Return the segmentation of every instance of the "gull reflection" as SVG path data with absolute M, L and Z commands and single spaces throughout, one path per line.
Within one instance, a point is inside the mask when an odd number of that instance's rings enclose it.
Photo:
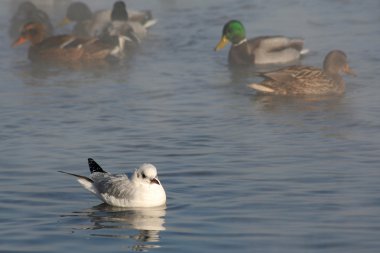
M 132 240 L 130 247 L 134 250 L 140 251 L 159 247 L 158 242 L 160 241 L 159 232 L 165 230 L 165 225 L 166 206 L 151 208 L 127 208 L 115 207 L 105 204 L 101 204 L 90 208 L 67 215 L 62 215 L 65 217 L 79 217 L 89 219 L 90 225 L 86 221 L 86 225 L 81 224 L 73 229 L 76 230 L 87 230 L 91 231 L 91 236 L 101 237 L 118 238 L 128 240 Z

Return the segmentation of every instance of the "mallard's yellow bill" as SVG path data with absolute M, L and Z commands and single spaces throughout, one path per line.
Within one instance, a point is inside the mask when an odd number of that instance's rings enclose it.
M 219 42 L 216 46 L 214 50 L 217 51 L 223 48 L 227 45 L 229 41 L 226 36 L 222 36 L 222 37 Z
M 59 24 L 58 27 L 63 27 L 67 25 L 72 22 L 69 18 L 65 17 Z

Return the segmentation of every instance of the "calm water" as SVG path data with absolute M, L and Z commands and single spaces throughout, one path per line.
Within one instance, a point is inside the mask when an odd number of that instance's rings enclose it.
M 112 68 L 80 69 L 33 66 L 26 58 L 26 46 L 11 50 L 6 32 L 12 8 L 9 1 L 1 1 L 0 88 L 0 204 L 0 252 L 123 252 L 133 251 L 168 252 L 378 252 L 380 248 L 380 84 L 377 77 L 380 72 L 380 4 L 378 0 L 355 1 L 351 0 L 277 0 L 254 1 L 248 0 L 189 0 L 131 1 L 129 6 L 139 9 L 151 9 L 159 22 L 152 30 L 148 39 L 130 60 Z M 245 85 L 261 79 L 252 75 L 252 70 L 233 71 L 226 66 L 228 49 L 217 53 L 211 51 L 219 39 L 223 24 L 230 18 L 239 18 L 245 23 L 248 35 L 280 34 L 304 37 L 311 53 L 303 60 L 304 64 L 320 66 L 325 55 L 331 49 L 340 48 L 348 54 L 351 65 L 358 74 L 358 78 L 347 78 L 347 93 L 343 97 L 320 100 L 290 99 L 258 96 Z M 92 157 L 111 173 L 130 172 L 145 161 L 155 164 L 168 195 L 168 207 L 142 210 L 117 209 L 103 205 L 73 179 L 56 172 L 61 170 L 88 175 L 87 157 Z M 46 5 L 55 23 L 63 17 L 62 7 Z M 88 1 L 94 9 L 107 8 L 109 1 Z

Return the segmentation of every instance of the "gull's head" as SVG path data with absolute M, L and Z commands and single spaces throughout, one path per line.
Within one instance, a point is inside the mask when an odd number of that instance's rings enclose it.
M 155 166 L 151 164 L 143 164 L 135 171 L 134 176 L 134 180 L 138 180 L 138 181 L 150 184 L 154 184 L 161 185 L 161 184 L 157 177 L 157 170 Z

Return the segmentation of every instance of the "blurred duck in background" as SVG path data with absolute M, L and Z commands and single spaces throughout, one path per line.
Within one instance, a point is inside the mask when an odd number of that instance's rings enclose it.
M 85 3 L 81 2 L 73 2 L 68 6 L 64 20 L 60 24 L 61 27 L 66 25 L 72 22 L 75 22 L 74 28 L 72 33 L 75 35 L 85 37 L 92 37 L 99 36 L 104 31 L 111 21 L 111 16 L 112 10 L 100 10 L 93 13 L 90 9 Z M 133 11 L 128 12 L 130 20 L 144 24 L 152 20 L 152 15 L 150 11 Z
M 75 22 L 75 24 L 72 33 L 74 35 L 84 37 L 94 37 L 100 34 L 104 29 L 110 20 L 110 16 L 111 12 L 110 10 L 100 10 L 94 13 L 90 9 L 85 3 L 79 2 L 74 2 L 69 5 L 67 9 L 65 18 L 61 22 L 59 26 L 62 27 L 70 23 Z
M 29 1 L 25 1 L 18 6 L 17 10 L 13 16 L 10 21 L 10 25 L 8 31 L 10 38 L 13 40 L 19 36 L 20 32 L 25 24 L 31 22 L 35 22 L 43 24 L 46 28 L 46 34 L 49 35 L 53 34 L 53 27 L 50 20 L 49 16 L 43 11 L 37 8 L 33 3 Z
M 73 35 L 68 35 L 48 36 L 46 28 L 44 24 L 33 22 L 25 24 L 18 39 L 13 42 L 12 46 L 15 47 L 29 41 L 31 44 L 28 51 L 28 58 L 33 62 L 64 63 L 85 62 L 91 62 L 99 60 L 107 60 L 122 57 L 124 53 L 123 44 L 118 44 L 114 45 L 105 43 L 97 38 L 80 38 Z
M 265 73 L 261 75 L 266 79 L 260 83 L 254 83 L 247 86 L 254 89 L 259 93 L 281 95 L 342 95 L 345 91 L 345 82 L 339 73 L 341 72 L 355 76 L 355 72 L 349 66 L 346 54 L 340 50 L 333 50 L 326 55 L 323 65 L 323 69 L 307 66 L 293 66 L 284 68 L 277 71 Z
M 229 53 L 228 60 L 230 65 L 245 65 L 256 64 L 260 65 L 271 64 L 284 64 L 294 62 L 300 59 L 300 57 L 308 52 L 308 49 L 303 49 L 304 43 L 303 39 L 290 38 L 283 36 L 262 36 L 251 39 L 247 39 L 245 29 L 242 23 L 237 20 L 231 20 L 224 25 L 221 39 L 215 48 L 215 52 L 225 47 L 229 42 L 232 43 Z
M 157 22 L 152 16 L 149 11 L 145 12 L 145 15 L 140 14 L 138 17 L 140 17 L 139 21 L 132 21 L 136 19 L 131 19 L 127 10 L 126 5 L 123 1 L 118 1 L 114 3 L 113 8 L 111 14 L 111 20 L 108 24 L 106 28 L 103 32 L 101 37 L 106 38 L 111 38 L 115 36 L 126 36 L 132 39 L 138 44 L 147 36 L 147 29 L 152 26 Z

